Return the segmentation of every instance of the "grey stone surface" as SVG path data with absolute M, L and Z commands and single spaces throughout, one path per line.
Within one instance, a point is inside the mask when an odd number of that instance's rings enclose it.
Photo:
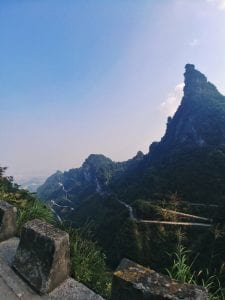
M 159 274 L 152 270 L 144 267 L 133 262 L 127 259 L 123 259 L 120 264 L 113 276 L 112 291 L 112 300 L 150 300 L 154 299 L 161 300 L 165 299 L 169 300 L 204 300 L 208 299 L 208 295 L 206 290 L 202 287 L 197 286 L 188 284 L 182 284 L 176 281 L 172 280 L 167 276 Z
M 59 287 L 49 294 L 51 300 L 59 300 L 63 299 L 70 300 L 104 300 L 101 296 L 96 294 L 91 290 L 81 283 L 74 280 L 75 279 L 69 278 Z
M 22 229 L 21 237 L 19 245 L 17 249 L 13 266 L 22 277 L 36 290 L 41 293 L 47 293 L 51 291 L 69 277 L 70 255 L 69 237 L 67 233 L 51 225 L 36 219 L 26 223 Z
M 65 281 L 48 295 L 40 295 L 33 290 L 31 288 L 11 267 L 12 262 L 19 242 L 19 238 L 12 238 L 0 243 L 0 300 L 61 300 L 104 300 L 102 297 L 96 294 L 91 290 L 82 284 L 78 282 L 71 278 L 69 278 Z
M 0 300 L 12 300 L 16 299 L 27 300 L 44 300 L 49 299 L 45 296 L 41 297 L 28 286 L 22 279 L 19 275 L 15 273 L 11 267 L 12 260 L 16 252 L 17 247 L 19 243 L 19 238 L 13 238 L 0 243 Z
M 9 289 L 7 285 L 1 277 L 0 278 L 0 299 L 5 300 L 9 299 L 12 300 L 18 300 L 18 298 L 13 292 L 11 289 Z
M 4 261 L 9 265 L 11 266 L 19 243 L 19 238 L 15 237 L 14 237 L 0 243 L 0 258 Z
M 0 200 L 0 241 L 6 240 L 7 239 L 15 235 L 16 231 L 16 221 L 17 211 L 16 207 L 15 207 L 11 205 L 7 202 L 2 200 Z

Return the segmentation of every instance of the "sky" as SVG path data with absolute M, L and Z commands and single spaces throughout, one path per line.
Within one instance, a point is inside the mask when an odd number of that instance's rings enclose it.
M 161 138 L 164 133 L 168 115 L 172 116 L 177 108 L 182 97 L 184 65 L 191 62 L 214 83 L 221 93 L 225 94 L 225 0 L 116 0 L 112 1 L 98 0 L 0 0 L 0 165 L 8 167 L 8 173 L 14 176 L 16 180 L 27 177 L 49 175 L 57 170 L 65 170 L 80 166 L 90 153 L 101 153 L 116 161 L 126 160 L 134 156 L 140 150 L 146 153 L 151 143 Z

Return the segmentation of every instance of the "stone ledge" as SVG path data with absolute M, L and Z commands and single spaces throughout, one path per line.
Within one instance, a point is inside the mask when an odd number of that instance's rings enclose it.
M 162 275 L 150 269 L 146 268 L 131 261 L 127 259 L 123 259 L 120 264 L 113 276 L 112 291 L 112 300 L 147 300 L 158 299 L 177 300 L 181 299 L 186 300 L 208 300 L 208 294 L 205 288 L 189 284 L 183 284 L 169 278 L 168 276 Z
M 13 263 L 13 266 L 16 270 L 34 289 L 43 294 L 48 293 L 58 286 L 69 277 L 70 263 L 70 254 L 69 237 L 67 233 L 51 225 L 36 219 L 26 223 L 22 229 L 20 242 L 16 252 L 15 259 Z

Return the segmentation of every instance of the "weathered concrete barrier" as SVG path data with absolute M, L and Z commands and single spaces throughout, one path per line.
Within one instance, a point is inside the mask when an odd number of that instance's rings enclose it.
M 204 300 L 208 299 L 207 291 L 205 288 L 189 284 L 182 284 L 176 281 L 170 279 L 168 276 L 162 275 L 150 269 L 146 268 L 131 261 L 127 259 L 123 259 L 120 264 L 113 276 L 112 289 L 112 300 L 161 300 L 165 299 L 169 300 L 177 300 L 181 299 L 186 300 Z
M 13 264 L 13 266 L 22 277 L 36 290 L 41 293 L 47 293 L 51 291 L 68 278 L 70 266 L 69 237 L 67 233 L 51 225 L 36 219 L 26 223 L 22 229 L 20 242 L 16 252 L 15 258 Z
M 0 200 L 0 241 L 6 240 L 7 239 L 15 235 L 16 231 L 16 221 L 17 211 L 16 207 L 15 207 L 11 205 L 7 202 L 2 200 Z

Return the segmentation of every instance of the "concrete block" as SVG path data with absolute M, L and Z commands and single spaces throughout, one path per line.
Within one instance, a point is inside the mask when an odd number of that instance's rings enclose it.
M 208 299 L 207 291 L 205 288 L 189 284 L 182 284 L 174 280 L 171 280 L 168 276 L 160 274 L 150 269 L 146 268 L 131 261 L 127 259 L 123 259 L 120 264 L 113 276 L 112 289 L 112 300 L 165 300 L 163 299 L 172 300 L 204 300 Z
M 22 277 L 37 291 L 41 293 L 48 293 L 61 284 L 64 280 L 68 279 L 70 266 L 70 256 L 69 235 L 65 232 L 51 225 L 36 219 L 26 223 L 22 229 L 20 242 L 16 252 L 15 258 L 13 264 L 13 266 Z
M 16 223 L 17 211 L 16 207 L 13 206 L 7 202 L 2 200 L 0 200 L 0 242 L 14 236 L 16 232 Z

